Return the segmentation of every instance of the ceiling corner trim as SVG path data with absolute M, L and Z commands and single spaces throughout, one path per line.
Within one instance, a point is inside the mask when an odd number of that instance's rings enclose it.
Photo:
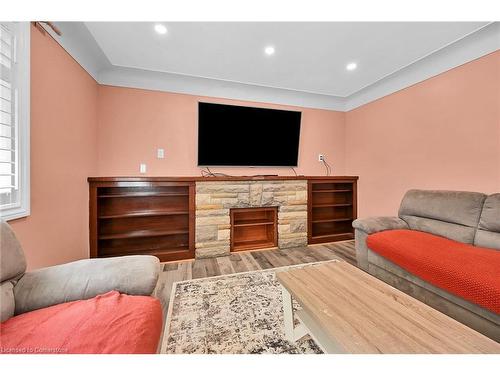
M 500 50 L 500 22 L 493 22 L 487 26 L 463 38 L 388 76 L 352 94 L 346 98 L 346 105 L 345 110 L 349 111 L 433 77 L 452 69 L 499 50 Z
M 339 111 L 345 111 L 345 98 L 326 95 L 303 92 L 228 81 L 169 73 L 114 66 L 99 73 L 97 82 L 104 85 L 142 89 L 202 96 L 249 101 L 283 105 Z
M 97 81 L 99 71 L 111 67 L 113 67 L 83 22 L 53 22 L 61 30 L 62 36 L 57 35 L 50 27 L 43 23 L 41 24 L 44 28 L 61 47 L 76 60 L 85 71 Z
M 349 111 L 423 81 L 500 49 L 500 22 L 494 22 L 386 77 L 346 97 L 319 94 L 208 78 L 122 67 L 112 65 L 87 27 L 84 22 L 54 22 L 64 34 L 60 37 L 49 28 L 45 30 L 100 84 L 107 85 L 221 98 L 241 100 L 338 111 Z

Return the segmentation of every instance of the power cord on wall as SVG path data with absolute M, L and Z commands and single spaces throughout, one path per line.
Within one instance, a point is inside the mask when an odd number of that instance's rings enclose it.
M 325 167 L 326 171 L 326 175 L 329 176 L 330 176 L 331 172 L 331 167 L 327 162 L 324 157 L 324 155 L 322 159 L 323 164 Z
M 209 167 L 205 167 L 205 169 L 201 168 L 200 170 L 202 177 L 233 177 L 230 175 L 218 172 L 212 172 Z M 296 172 L 295 168 L 291 167 L 290 167 L 294 173 L 295 176 L 298 176 L 297 172 Z M 325 163 L 325 161 L 322 162 Z M 326 163 L 325 166 L 327 165 Z
M 231 177 L 230 175 L 222 173 L 216 172 L 212 172 L 209 167 L 206 167 L 206 170 L 202 169 L 201 168 L 201 173 L 202 177 Z
M 214 177 L 214 175 L 210 172 L 203 169 L 200 170 L 202 177 Z

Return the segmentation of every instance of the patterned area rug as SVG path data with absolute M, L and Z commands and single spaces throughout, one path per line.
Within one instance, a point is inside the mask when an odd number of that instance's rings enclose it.
M 306 267 L 312 264 L 305 264 L 267 270 L 241 273 L 186 281 L 175 283 L 170 304 L 161 352 L 183 354 L 191 353 L 202 354 L 248 354 L 275 353 L 303 354 L 323 353 L 308 335 L 295 343 L 285 340 L 281 288 L 275 276 L 275 271 L 289 268 Z M 299 310 L 300 306 L 294 302 L 294 308 Z

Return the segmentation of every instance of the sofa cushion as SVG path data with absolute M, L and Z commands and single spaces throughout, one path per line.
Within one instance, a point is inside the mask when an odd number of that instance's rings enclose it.
M 353 228 L 360 230 L 366 233 L 366 234 L 370 234 L 386 230 L 401 229 L 409 229 L 408 224 L 403 220 L 398 217 L 383 217 L 371 217 L 359 219 L 354 220 L 352 224 Z
M 477 246 L 488 247 L 500 250 L 500 193 L 496 193 L 488 196 L 484 203 L 477 232 L 473 243 Z
M 132 255 L 128 256 L 89 259 L 85 259 L 59 265 L 38 269 L 25 273 L 14 287 L 15 305 L 15 315 L 58 304 L 77 300 L 88 299 L 112 290 L 129 295 L 143 295 L 148 296 L 152 294 L 157 282 L 160 267 L 158 257 L 146 255 Z
M 13 291 L 13 283 L 10 281 L 7 281 L 0 283 L 0 323 L 10 318 L 14 315 L 15 305 L 15 301 Z
M 376 233 L 368 236 L 367 245 L 371 250 L 425 281 L 473 303 L 483 307 L 498 314 L 500 313 L 500 253 L 495 250 L 473 246 L 423 232 L 408 230 L 394 230 Z
M 413 230 L 430 233 L 439 236 L 445 237 L 449 239 L 469 244 L 473 243 L 476 231 L 476 228 L 461 225 L 438 220 L 413 216 L 401 216 L 407 223 L 409 228 Z
M 37 310 L 16 316 L 0 324 L 0 352 L 8 353 L 156 353 L 162 326 L 162 311 L 159 301 L 153 297 L 143 296 L 130 296 L 113 291 L 87 300 L 83 300 L 65 303 Z
M 27 267 L 24 253 L 20 244 L 10 226 L 4 221 L 0 219 L 0 260 L 1 258 L 0 267 L 0 282 L 2 282 L 11 279 L 17 278 L 25 272 Z
M 428 232 L 434 234 L 458 241 L 472 244 L 486 195 L 481 193 L 437 190 L 409 190 L 405 195 L 401 203 L 399 211 L 399 217 L 406 221 L 411 229 Z
M 500 233 L 483 230 L 478 229 L 475 236 L 474 245 L 497 250 L 497 251 L 500 250 Z
M 500 193 L 490 195 L 485 199 L 479 223 L 479 228 L 481 229 L 500 233 Z

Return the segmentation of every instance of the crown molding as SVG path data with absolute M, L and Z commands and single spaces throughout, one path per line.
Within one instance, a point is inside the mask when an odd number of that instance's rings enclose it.
M 443 48 L 370 85 L 352 94 L 346 98 L 346 105 L 345 110 L 349 111 L 366 104 L 433 77 L 496 51 L 500 49 L 500 22 L 494 22 Z
M 171 73 L 159 72 L 115 66 L 111 64 L 83 22 L 55 22 L 63 33 L 62 37 L 57 36 L 49 27 L 45 28 L 52 36 L 99 84 L 159 91 L 251 101 L 341 111 L 349 111 L 440 74 L 493 52 L 500 50 L 500 22 L 494 22 L 443 48 L 405 67 L 346 97 L 310 93 L 296 90 L 291 90 Z
M 247 84 L 221 80 L 169 73 L 150 71 L 132 68 L 115 67 L 99 72 L 97 82 L 105 85 L 152 90 L 221 98 L 295 106 L 340 111 L 345 111 L 345 98 L 326 95 Z
M 42 26 L 52 37 L 56 41 L 81 65 L 83 69 L 97 81 L 98 74 L 101 70 L 111 68 L 113 66 L 101 49 L 93 36 L 83 22 L 53 22 L 61 30 L 62 36 L 57 35 L 48 25 L 41 23 Z

